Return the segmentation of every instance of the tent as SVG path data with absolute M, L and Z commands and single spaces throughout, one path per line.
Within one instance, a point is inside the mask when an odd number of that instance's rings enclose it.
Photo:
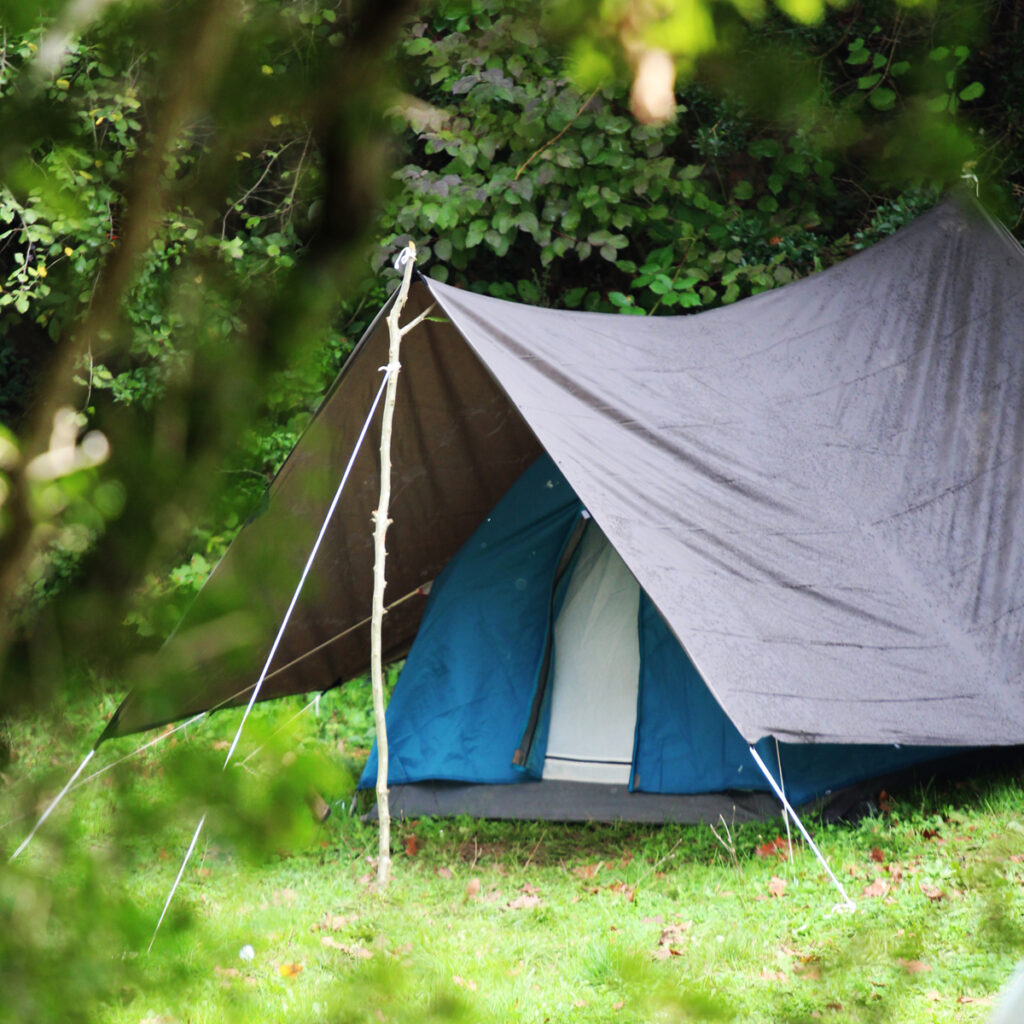
M 754 761 L 757 755 L 797 801 L 946 751 L 1024 744 L 1024 254 L 1008 232 L 970 203 L 947 201 L 892 237 L 826 272 L 720 309 L 683 317 L 628 317 L 527 307 L 422 279 L 412 289 L 407 315 L 438 307 L 404 342 L 394 440 L 385 653 L 408 658 L 388 712 L 396 806 L 405 810 L 562 817 L 696 818 L 718 814 L 721 791 L 741 815 L 765 814 L 768 785 Z M 291 591 L 275 568 L 299 573 L 378 386 L 387 340 L 382 314 L 363 337 L 306 433 L 275 479 L 262 509 L 239 535 L 159 661 L 186 685 L 153 685 L 129 695 L 106 734 L 121 734 L 248 698 Z M 360 450 L 315 564 L 260 692 L 260 699 L 329 688 L 366 669 L 378 455 L 372 437 Z

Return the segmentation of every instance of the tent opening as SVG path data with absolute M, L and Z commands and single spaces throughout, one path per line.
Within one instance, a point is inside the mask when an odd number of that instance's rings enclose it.
M 636 727 L 640 664 L 638 632 L 639 586 L 630 571 L 593 520 L 588 521 L 554 626 L 554 648 L 550 720 L 542 778 L 571 781 L 629 785 Z

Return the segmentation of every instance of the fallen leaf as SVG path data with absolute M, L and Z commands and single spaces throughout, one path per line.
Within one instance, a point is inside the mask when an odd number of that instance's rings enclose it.
M 776 857 L 781 860 L 787 859 L 791 853 L 790 842 L 779 834 L 775 839 L 757 846 L 755 850 L 755 854 L 760 857 Z
M 414 834 L 410 834 L 404 838 L 403 843 L 406 855 L 413 858 L 419 851 L 421 844 L 419 837 Z
M 214 740 L 211 745 L 213 750 L 227 750 L 230 746 L 230 741 L 224 740 Z
M 778 898 L 783 896 L 785 892 L 787 884 L 786 880 L 778 876 L 773 875 L 770 880 L 768 888 L 770 896 Z
M 297 894 L 295 890 L 287 888 L 273 892 L 272 901 L 275 906 L 290 905 L 295 901 Z
M 787 975 L 780 972 L 770 970 L 766 968 L 762 968 L 759 976 L 762 980 L 773 981 L 788 981 Z
M 530 894 L 538 894 L 540 891 L 538 887 L 527 882 L 522 885 L 521 890 L 523 893 Z
M 279 973 L 284 977 L 295 977 L 304 970 L 302 965 L 298 963 L 285 963 L 280 965 L 279 966 Z
M 890 884 L 882 878 L 877 878 L 862 890 L 862 896 L 872 898 L 886 895 L 890 890 Z
M 481 883 L 479 877 L 472 877 L 466 885 L 465 893 L 467 899 L 473 899 L 479 892 Z
M 453 975 L 452 980 L 456 986 L 472 991 L 477 991 L 478 987 L 474 981 L 465 979 L 458 975 Z
M 910 974 L 916 974 L 930 972 L 931 968 L 929 965 L 919 960 L 905 960 L 899 957 L 896 962 Z
M 877 847 L 873 847 L 870 852 L 870 859 L 878 863 L 883 863 L 885 858 L 882 850 Z
M 612 1004 L 611 1009 L 616 1011 L 621 1009 L 625 1006 L 624 1000 Z
M 372 951 L 356 944 L 346 944 L 338 941 L 331 936 L 323 936 L 320 941 L 325 947 L 335 949 L 348 956 L 358 959 L 370 959 L 373 955 Z
M 987 1006 L 993 1003 L 992 997 L 987 996 L 981 997 L 973 997 L 965 995 L 962 995 L 957 998 L 957 1003 L 964 1005 L 970 1004 Z
M 793 967 L 794 974 L 802 979 L 809 980 L 820 980 L 821 975 L 819 966 L 811 964 L 798 964 Z
M 620 892 L 629 903 L 634 900 L 636 892 L 636 886 L 630 886 L 622 882 L 615 882 L 608 886 L 609 891 Z
M 356 914 L 350 918 L 336 914 L 326 913 L 323 918 L 311 927 L 311 931 L 339 931 L 345 928 L 348 924 L 357 920 Z
M 214 973 L 224 981 L 228 981 L 241 976 L 241 971 L 236 968 L 223 968 L 215 965 L 214 969 Z
M 583 1008 L 588 1005 L 587 1001 L 581 998 L 575 998 L 572 1005 L 576 1008 Z
M 895 884 L 897 883 L 902 879 L 903 871 L 902 865 L 898 862 L 890 862 L 886 869 Z
M 921 892 L 928 899 L 935 902 L 941 901 L 945 897 L 945 893 L 937 887 L 929 883 L 924 882 L 920 882 L 919 887 Z
M 541 900 L 539 896 L 533 893 L 525 893 L 525 891 L 506 904 L 506 909 L 514 910 L 519 909 L 527 909 L 536 907 L 541 904 Z
M 453 873 L 449 867 L 440 867 L 435 870 L 435 874 L 439 877 L 443 879 L 449 880 L 453 878 Z
M 682 942 L 684 936 L 692 927 L 692 921 L 669 923 L 660 933 L 658 945 L 653 954 L 655 960 L 666 960 L 673 956 L 683 956 L 683 950 L 678 944 Z
M 942 998 L 940 993 L 937 990 L 933 989 L 925 992 L 925 998 L 933 1002 L 939 1002 Z
M 573 869 L 573 873 L 578 877 L 584 879 L 593 879 L 603 866 L 603 861 L 588 865 L 583 865 Z
M 676 941 L 681 940 L 685 934 L 692 928 L 692 920 L 678 923 L 672 923 L 668 925 L 663 929 L 659 938 L 659 944 L 667 944 Z

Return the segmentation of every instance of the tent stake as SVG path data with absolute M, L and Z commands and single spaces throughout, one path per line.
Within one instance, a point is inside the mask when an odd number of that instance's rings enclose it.
M 754 760 L 764 775 L 775 794 L 795 823 L 806 841 L 845 902 L 835 908 L 848 911 L 856 910 L 856 905 L 847 894 L 842 884 L 834 873 L 797 814 L 754 747 L 752 744 L 748 748 Z

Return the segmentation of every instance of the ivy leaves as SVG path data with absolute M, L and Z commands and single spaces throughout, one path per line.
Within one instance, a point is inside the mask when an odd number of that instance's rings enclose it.
M 472 7 L 475 16 L 460 15 L 457 30 L 439 16 L 415 24 L 400 48 L 413 95 L 437 112 L 431 123 L 406 133 L 407 163 L 396 175 L 401 189 L 385 211 L 379 265 L 413 236 L 430 275 L 495 295 L 583 309 L 631 312 L 677 312 L 733 301 L 815 268 L 805 255 L 810 232 L 822 222 L 819 210 L 833 193 L 832 165 L 807 137 L 782 140 L 758 134 L 734 108 L 700 91 L 680 105 L 678 123 L 654 129 L 630 118 L 625 86 L 606 85 L 581 94 L 565 77 L 564 62 L 533 34 L 524 35 L 519 6 L 481 0 Z M 787 249 L 771 243 L 795 232 L 804 243 Z

